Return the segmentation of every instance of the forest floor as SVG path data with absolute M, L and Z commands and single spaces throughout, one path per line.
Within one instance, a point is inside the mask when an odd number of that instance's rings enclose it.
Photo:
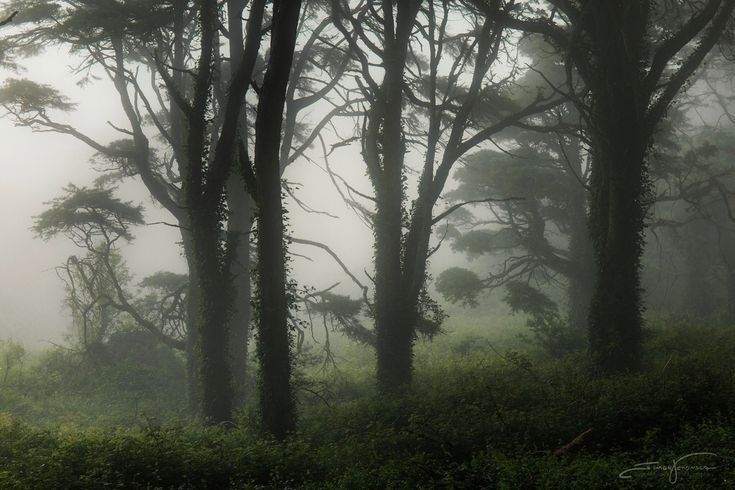
M 471 332 L 445 338 L 417 351 L 415 385 L 411 393 L 390 401 L 376 396 L 372 390 L 370 355 L 356 346 L 342 346 L 337 358 L 338 370 L 313 364 L 300 379 L 302 394 L 299 431 L 283 443 L 264 439 L 254 428 L 255 413 L 248 409 L 235 427 L 207 427 L 167 419 L 114 427 L 87 419 L 48 419 L 45 423 L 32 422 L 27 404 L 40 404 L 38 393 L 24 405 L 0 395 L 0 442 L 0 488 L 341 488 L 350 489 L 373 488 L 586 488 L 732 488 L 735 483 L 735 333 L 731 327 L 692 326 L 684 322 L 660 321 L 646 332 L 646 367 L 642 374 L 595 380 L 588 375 L 587 359 L 582 353 L 555 360 L 537 351 L 516 351 L 512 335 L 495 341 Z M 87 408 L 104 412 L 104 404 L 98 401 Z

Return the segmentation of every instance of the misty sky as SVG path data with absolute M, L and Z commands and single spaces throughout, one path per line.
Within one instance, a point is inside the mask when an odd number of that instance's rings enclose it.
M 64 294 L 63 285 L 53 269 L 71 254 L 82 252 L 60 237 L 46 243 L 34 237 L 31 228 L 34 217 L 46 209 L 44 202 L 60 195 L 65 184 L 90 185 L 97 176 L 89 161 L 95 151 L 69 136 L 50 133 L 34 133 L 28 128 L 14 126 L 8 118 L 0 120 L 0 141 L 2 145 L 0 192 L 0 221 L 3 230 L 2 251 L 0 255 L 0 338 L 12 337 L 33 345 L 46 340 L 58 342 L 68 330 L 71 320 L 63 305 Z M 365 227 L 343 203 L 324 171 L 302 158 L 288 168 L 285 179 L 304 184 L 297 192 L 300 199 L 313 208 L 341 217 L 337 219 L 324 215 L 307 213 L 291 201 L 289 219 L 292 234 L 296 237 L 322 241 L 331 247 L 364 283 L 370 283 L 363 270 L 369 270 L 372 253 L 372 231 Z M 54 115 L 60 122 L 67 122 L 103 144 L 121 137 L 106 121 L 122 127 L 127 126 L 118 104 L 117 94 L 105 79 L 81 88 L 76 85 L 78 77 L 72 74 L 68 65 L 72 61 L 61 51 L 49 51 L 41 57 L 25 62 L 26 71 L 20 74 L 0 72 L 0 81 L 10 77 L 25 77 L 37 82 L 53 85 L 78 105 L 76 112 Z M 163 224 L 136 229 L 134 243 L 124 249 L 124 255 L 137 280 L 157 270 L 186 271 L 177 243 L 178 231 Z M 298 282 L 322 289 L 341 282 L 334 291 L 355 295 L 360 291 L 325 252 L 311 247 L 293 245 L 293 273 Z M 331 167 L 362 192 L 371 193 L 359 152 L 353 147 L 338 150 L 330 158 Z M 144 203 L 148 222 L 173 221 L 152 202 L 142 184 L 131 182 L 118 189 L 122 198 Z M 318 161 L 321 153 L 315 149 L 312 156 Z M 351 130 L 344 121 L 344 132 Z

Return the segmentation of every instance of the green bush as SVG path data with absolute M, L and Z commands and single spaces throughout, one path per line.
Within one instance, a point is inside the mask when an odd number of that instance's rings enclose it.
M 0 415 L 0 488 L 510 488 L 666 488 L 671 474 L 663 469 L 635 473 L 631 481 L 619 479 L 620 473 L 644 461 L 660 461 L 664 466 L 688 454 L 707 451 L 718 455 L 702 460 L 718 468 L 708 471 L 680 471 L 677 481 L 687 488 L 725 488 L 735 479 L 733 423 L 735 419 L 735 371 L 730 363 L 735 353 L 735 335 L 725 328 L 701 327 L 694 336 L 690 327 L 652 322 L 647 338 L 647 370 L 642 374 L 604 379 L 591 379 L 583 353 L 556 359 L 521 352 L 492 350 L 485 340 L 457 356 L 451 348 L 434 351 L 431 363 L 421 363 L 412 392 L 390 400 L 375 395 L 365 371 L 351 370 L 334 375 L 335 386 L 329 407 L 313 400 L 303 406 L 299 431 L 282 444 L 262 437 L 247 418 L 235 427 L 203 427 L 190 424 L 108 429 L 30 426 L 18 416 Z M 314 380 L 313 373 L 303 372 L 303 381 Z M 114 381 L 118 390 L 128 382 Z M 44 370 L 55 364 L 47 359 Z

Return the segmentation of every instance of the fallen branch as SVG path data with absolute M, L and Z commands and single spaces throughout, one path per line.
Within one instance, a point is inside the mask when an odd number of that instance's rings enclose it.
M 570 442 L 563 446 L 557 449 L 552 453 L 554 457 L 559 457 L 572 451 L 576 449 L 583 444 L 587 436 L 591 433 L 593 429 L 589 428 L 577 436 Z

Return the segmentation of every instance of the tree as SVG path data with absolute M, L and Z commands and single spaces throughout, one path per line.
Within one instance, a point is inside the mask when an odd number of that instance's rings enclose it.
M 258 351 L 261 367 L 260 406 L 265 426 L 270 433 L 281 439 L 295 427 L 295 412 L 291 381 L 291 339 L 288 322 L 289 306 L 287 297 L 285 239 L 281 193 L 281 170 L 280 149 L 286 94 L 296 42 L 298 24 L 301 4 L 299 0 L 275 0 L 273 13 L 270 55 L 260 94 L 255 129 L 256 138 L 253 167 L 244 168 L 254 185 L 254 194 L 257 205 L 258 255 L 257 289 L 259 310 Z
M 590 316 L 590 344 L 599 373 L 611 374 L 638 369 L 641 361 L 641 323 L 640 258 L 642 253 L 646 203 L 649 193 L 647 158 L 653 135 L 673 100 L 719 38 L 731 17 L 735 0 L 712 0 L 700 5 L 687 2 L 564 1 L 548 0 L 547 5 L 549 14 L 532 17 L 517 14 L 503 19 L 508 26 L 544 35 L 564 53 L 569 77 L 566 93 L 584 117 L 591 144 L 591 203 L 590 224 L 597 265 L 597 280 Z M 571 78 L 577 74 L 583 82 L 582 88 Z M 678 22 L 681 14 L 690 15 L 685 22 Z M 560 25 L 557 14 L 561 14 L 564 25 Z
M 480 291 L 504 286 L 511 281 L 533 282 L 542 286 L 563 280 L 567 288 L 567 323 L 574 330 L 584 332 L 591 291 L 594 283 L 594 263 L 587 231 L 587 169 L 580 141 L 572 136 L 561 136 L 551 133 L 522 132 L 514 135 L 515 147 L 508 153 L 484 150 L 468 156 L 463 167 L 455 173 L 459 186 L 447 195 L 454 203 L 473 202 L 483 213 L 466 213 L 456 217 L 446 231 L 451 238 L 453 249 L 465 253 L 471 258 L 483 255 L 497 256 L 501 264 L 486 277 L 480 278 L 475 272 L 450 269 L 439 276 L 436 287 L 449 299 L 472 304 Z M 505 200 L 485 200 L 487 194 L 513 197 Z
M 198 331 L 193 325 L 200 317 L 201 292 L 191 217 L 186 211 L 196 186 L 187 186 L 186 175 L 199 164 L 190 162 L 193 145 L 207 150 L 207 157 L 197 156 L 206 173 L 214 162 L 218 146 L 235 161 L 248 155 L 237 155 L 241 143 L 247 153 L 255 138 L 251 116 L 255 111 L 240 110 L 236 123 L 227 111 L 233 96 L 232 83 L 238 70 L 251 69 L 252 93 L 260 91 L 263 64 L 258 48 L 246 50 L 244 44 L 255 45 L 268 30 L 243 39 L 242 12 L 249 3 L 235 0 L 226 2 L 226 30 L 215 30 L 212 44 L 210 75 L 207 93 L 205 122 L 194 111 L 196 63 L 204 53 L 197 50 L 204 31 L 197 26 L 198 4 L 182 0 L 155 3 L 130 1 L 117 5 L 40 2 L 20 20 L 30 28 L 12 39 L 19 50 L 28 45 L 66 44 L 83 57 L 77 71 L 92 81 L 93 70 L 100 67 L 115 85 L 131 129 L 117 127 L 124 139 L 104 145 L 56 119 L 53 109 L 68 110 L 74 107 L 54 89 L 19 80 L 32 91 L 17 90 L 21 84 L 5 86 L 5 106 L 17 122 L 39 131 L 53 131 L 71 135 L 95 149 L 100 168 L 119 176 L 140 178 L 156 201 L 170 212 L 180 230 L 190 276 L 187 304 L 190 385 L 193 405 L 199 405 L 203 398 L 198 394 Z M 301 120 L 308 108 L 325 97 L 339 80 L 342 48 L 323 32 L 330 20 L 317 22 L 298 54 L 287 91 L 284 135 L 280 149 L 281 171 L 303 154 L 330 120 L 350 105 L 350 101 L 337 105 L 319 120 L 310 134 Z M 215 206 L 221 213 L 222 232 L 206 235 L 223 243 L 228 234 L 232 248 L 229 272 L 221 272 L 233 278 L 232 308 L 227 324 L 229 359 L 236 400 L 241 400 L 244 371 L 249 336 L 251 207 L 238 166 L 228 163 L 224 206 Z M 311 28 L 310 18 L 320 9 L 318 1 L 304 9 L 302 27 Z M 259 12 L 267 3 L 249 2 L 251 25 L 257 24 Z M 220 36 L 227 35 L 228 51 L 220 54 Z M 124 29 L 106 19 L 127 18 Z M 188 136 L 206 126 L 204 139 Z M 33 100 L 38 91 L 50 97 Z M 328 76 L 311 76 L 319 72 Z
M 49 45 L 65 45 L 81 59 L 75 71 L 83 84 L 93 81 L 97 67 L 107 77 L 117 91 L 129 128 L 114 126 L 123 138 L 104 145 L 73 127 L 58 120 L 58 112 L 72 110 L 75 106 L 52 87 L 37 84 L 27 80 L 9 80 L 2 89 L 2 104 L 18 124 L 27 126 L 37 131 L 52 131 L 72 136 L 95 150 L 99 169 L 119 178 L 137 177 L 144 183 L 154 200 L 170 213 L 179 229 L 191 279 L 188 284 L 188 358 L 189 392 L 193 413 L 199 412 L 201 403 L 197 346 L 197 329 L 193 327 L 199 316 L 199 282 L 196 275 L 189 219 L 186 212 L 182 176 L 189 167 L 185 148 L 186 116 L 177 106 L 176 97 L 187 97 L 192 87 L 183 75 L 194 57 L 186 48 L 197 34 L 195 27 L 196 9 L 186 1 L 164 2 L 128 2 L 121 4 L 90 2 L 42 2 L 35 3 L 18 18 L 18 23 L 26 28 L 8 39 L 10 51 L 24 53 L 24 47 L 30 46 L 37 50 Z M 147 67 L 150 75 L 155 74 L 155 53 L 170 62 L 172 75 L 167 79 L 175 90 L 171 93 L 160 93 L 160 77 L 150 76 L 151 88 L 145 91 L 139 69 Z M 150 136 L 151 129 L 157 132 L 164 145 L 156 145 L 156 138 Z M 17 2 L 22 9 L 26 2 Z
M 436 331 L 443 316 L 426 292 L 427 262 L 434 249 L 430 244 L 433 227 L 462 205 L 434 215 L 433 211 L 455 164 L 469 151 L 487 141 L 500 131 L 558 103 L 540 94 L 526 105 L 511 101 L 505 92 L 510 80 L 497 77 L 491 67 L 504 53 L 504 29 L 494 20 L 497 14 L 513 5 L 495 3 L 493 12 L 483 13 L 464 2 L 364 2 L 353 8 L 341 1 L 333 2 L 335 24 L 349 43 L 359 76 L 358 87 L 367 104 L 360 138 L 363 157 L 374 193 L 375 212 L 370 221 L 375 234 L 375 295 L 373 311 L 375 321 L 378 388 L 388 393 L 402 390 L 411 380 L 414 337 L 421 324 Z M 407 151 L 416 151 L 421 160 L 415 199 L 407 205 Z M 373 59 L 379 60 L 379 70 L 373 66 Z
M 675 152 L 657 157 L 654 161 L 655 189 L 657 201 L 653 209 L 654 217 L 651 227 L 668 241 L 674 265 L 681 269 L 682 282 L 680 306 L 684 312 L 700 316 L 711 315 L 720 309 L 727 318 L 732 318 L 735 303 L 733 274 L 735 261 L 735 229 L 732 218 L 731 199 L 735 171 L 730 158 L 734 151 L 732 128 L 703 127 L 692 131 L 689 138 L 680 138 Z
M 83 257 L 71 256 L 57 271 L 67 287 L 68 300 L 84 351 L 94 356 L 95 352 L 121 325 L 120 314 L 126 314 L 141 328 L 147 331 L 161 343 L 177 350 L 185 350 L 186 333 L 182 308 L 182 296 L 186 286 L 186 279 L 174 274 L 162 272 L 143 280 L 141 287 L 150 291 L 144 298 L 136 298 L 128 290 L 130 278 L 118 249 L 120 242 L 130 242 L 133 237 L 131 228 L 143 224 L 142 207 L 122 201 L 114 196 L 114 189 L 102 188 L 80 188 L 70 185 L 65 188 L 65 193 L 49 203 L 50 207 L 35 219 L 34 230 L 44 241 L 62 234 L 86 253 Z

